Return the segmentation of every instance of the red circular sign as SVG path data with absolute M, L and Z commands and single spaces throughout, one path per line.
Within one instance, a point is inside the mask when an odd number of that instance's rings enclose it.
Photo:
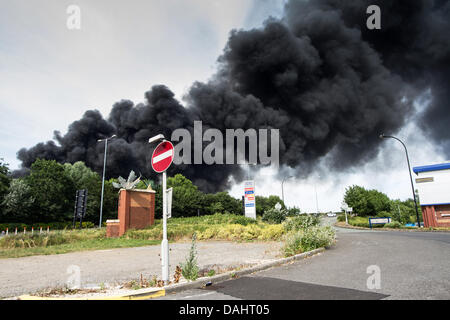
M 172 143 L 168 141 L 163 141 L 156 147 L 152 154 L 151 163 L 152 167 L 157 173 L 161 173 L 167 170 L 171 164 L 173 160 L 174 154 L 174 147 Z

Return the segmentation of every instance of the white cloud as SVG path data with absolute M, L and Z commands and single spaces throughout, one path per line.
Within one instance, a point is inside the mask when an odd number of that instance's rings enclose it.
M 14 155 L 20 147 L 30 147 L 39 142 L 52 139 L 54 130 L 65 132 L 72 121 L 79 119 L 86 110 L 94 108 L 99 109 L 105 117 L 109 114 L 112 104 L 122 99 L 130 99 L 137 103 L 144 99 L 144 94 L 153 84 L 165 84 L 180 98 L 195 80 L 205 81 L 214 73 L 216 60 L 225 45 L 230 29 L 241 27 L 253 0 L 208 1 L 204 0 L 163 0 L 141 1 L 79 0 L 75 3 L 81 8 L 81 30 L 68 30 L 66 26 L 67 8 L 74 1 L 53 1 L 49 0 L 33 1 L 20 0 L 3 4 L 0 14 L 0 68 L 3 81 L 0 90 L 0 110 L 3 119 L 0 129 L 8 134 L 8 140 L 4 135 L 1 142 L 2 154 L 14 169 L 20 165 Z

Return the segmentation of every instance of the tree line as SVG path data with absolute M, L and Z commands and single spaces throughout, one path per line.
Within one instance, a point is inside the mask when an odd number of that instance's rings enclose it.
M 373 217 L 377 216 L 382 217 L 392 217 L 394 221 L 397 221 L 404 224 L 405 223 L 416 222 L 416 214 L 414 200 L 412 199 L 408 199 L 404 201 L 397 199 L 391 199 L 385 194 L 374 189 L 368 190 L 360 186 L 354 185 L 347 188 L 344 196 L 344 200 L 349 206 L 353 208 L 353 214 L 359 216 L 367 217 L 371 216 Z M 418 209 L 420 218 L 422 221 L 420 205 L 418 202 Z M 417 193 L 416 191 L 416 199 L 419 199 Z
M 65 222 L 72 221 L 74 209 L 76 190 L 88 189 L 88 198 L 85 220 L 98 224 L 99 217 L 102 179 L 100 175 L 89 168 L 82 162 L 60 164 L 54 160 L 38 159 L 32 164 L 29 175 L 21 178 L 12 179 L 8 165 L 0 159 L 0 223 L 6 223 L 19 222 L 28 224 L 46 222 Z M 213 194 L 201 192 L 189 179 L 180 174 L 167 178 L 167 186 L 173 188 L 172 217 L 185 217 L 220 213 L 243 214 L 243 206 L 242 199 L 236 199 L 227 192 L 220 192 Z M 105 180 L 103 211 L 103 219 L 117 219 L 118 191 L 112 186 L 117 179 Z M 162 212 L 162 188 L 160 183 L 142 178 L 136 189 L 147 189 L 149 185 L 156 191 L 155 218 L 161 218 Z M 286 208 L 283 202 L 278 196 L 272 195 L 268 197 L 256 196 L 256 210 L 258 215 L 262 215 L 266 211 L 273 208 L 277 202 Z M 299 212 L 298 208 L 293 208 L 294 211 Z

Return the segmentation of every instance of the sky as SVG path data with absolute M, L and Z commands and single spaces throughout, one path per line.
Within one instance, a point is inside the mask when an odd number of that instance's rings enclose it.
M 69 124 L 82 116 L 87 109 L 98 109 L 106 117 L 114 103 L 123 99 L 129 99 L 136 103 L 144 101 L 144 94 L 153 84 L 166 84 L 180 101 L 194 81 L 205 81 L 216 72 L 216 61 L 225 46 L 229 33 L 233 28 L 246 29 L 260 26 L 267 17 L 281 15 L 283 4 L 282 0 L 149 0 L 145 1 L 81 0 L 64 1 L 44 0 L 37 1 L 17 0 L 9 2 L 2 0 L 0 14 L 0 113 L 2 117 L 0 124 L 0 155 L 13 170 L 19 168 L 20 163 L 16 158 L 16 152 L 21 148 L 52 139 L 54 129 L 65 133 Z M 345 172 L 329 174 L 324 165 L 305 180 L 290 178 L 284 184 L 284 197 L 287 205 L 300 207 L 302 211 L 338 211 L 341 205 L 345 188 L 354 184 L 383 191 L 392 198 L 407 199 L 412 195 L 404 149 L 396 140 L 385 140 L 385 145 L 376 158 L 361 167 L 355 167 Z M 412 166 L 445 161 L 439 152 L 425 137 L 412 118 L 397 136 L 407 144 Z M 289 175 L 289 171 L 275 172 L 266 167 L 257 173 L 251 171 L 250 175 L 256 182 L 256 194 L 282 196 L 281 180 Z M 69 30 L 66 25 L 69 14 L 65 11 L 72 3 L 81 9 L 81 30 Z M 235 184 L 230 191 L 233 196 L 241 198 L 243 184 Z M 424 96 L 415 106 L 419 112 L 428 104 Z

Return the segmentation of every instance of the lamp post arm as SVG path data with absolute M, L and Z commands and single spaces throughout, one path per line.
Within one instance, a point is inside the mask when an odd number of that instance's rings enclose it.
M 420 222 L 419 215 L 417 207 L 417 202 L 412 178 L 411 169 L 408 152 L 406 145 L 403 142 L 403 141 L 396 137 L 392 136 L 383 136 L 386 138 L 392 138 L 400 142 L 403 146 L 405 150 L 408 167 L 408 171 L 409 171 L 411 185 L 415 207 L 417 221 L 418 223 L 419 228 L 420 226 Z

